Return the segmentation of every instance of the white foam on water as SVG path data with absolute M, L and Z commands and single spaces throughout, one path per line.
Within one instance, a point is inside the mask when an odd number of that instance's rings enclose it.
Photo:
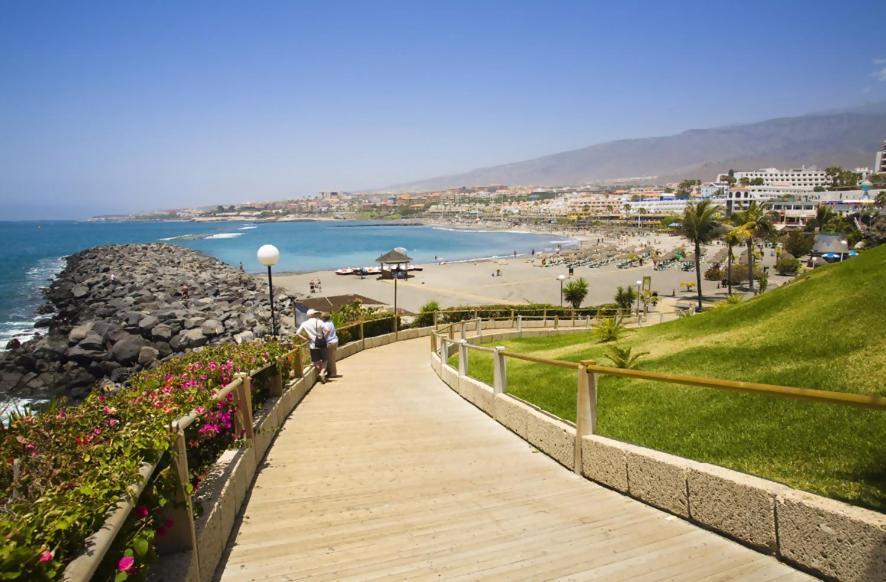
M 158 240 L 163 241 L 172 241 L 192 238 L 195 236 L 192 234 L 185 234 L 183 235 L 178 235 L 170 237 L 161 238 Z
M 207 240 L 220 239 L 229 239 L 236 238 L 241 236 L 245 233 L 217 233 L 219 234 L 214 234 L 206 237 Z
M 241 227 L 237 230 L 251 230 L 256 229 L 259 227 L 251 225 L 248 225 L 246 226 Z
M 0 400 L 0 424 L 5 425 L 10 415 L 14 412 L 24 412 L 30 407 L 40 404 L 44 404 L 50 401 L 46 399 L 24 398 L 10 397 L 6 397 Z

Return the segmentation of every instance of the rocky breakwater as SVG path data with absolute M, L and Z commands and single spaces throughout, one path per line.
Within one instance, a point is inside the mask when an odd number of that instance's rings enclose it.
M 121 382 L 138 370 L 152 367 L 162 359 L 210 344 L 231 341 L 243 342 L 269 335 L 271 328 L 267 283 L 200 253 L 174 245 L 157 243 L 103 246 L 85 250 L 68 257 L 66 267 L 45 292 L 48 304 L 40 311 L 55 314 L 43 323 L 47 326 L 47 333 L 21 345 L 13 341 L 0 356 L 0 392 L 22 397 L 83 396 L 100 381 Z M 279 292 L 274 302 L 281 335 L 294 333 L 292 301 Z

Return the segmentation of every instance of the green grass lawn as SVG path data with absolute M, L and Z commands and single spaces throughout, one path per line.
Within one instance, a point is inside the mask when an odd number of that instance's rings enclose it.
M 605 376 L 598 383 L 598 433 L 616 439 L 739 470 L 858 505 L 886 512 L 886 412 L 867 409 Z M 640 362 L 640 369 L 838 391 L 886 395 L 886 247 L 877 248 L 839 265 L 826 266 L 788 285 L 741 304 L 721 307 L 701 315 L 629 332 L 617 344 L 651 353 Z M 575 420 L 576 372 L 509 359 L 509 392 L 567 420 Z M 509 350 L 569 361 L 592 359 L 606 366 L 606 344 L 600 344 L 588 333 L 529 338 L 504 342 Z M 492 384 L 491 356 L 472 350 L 469 361 L 469 375 Z

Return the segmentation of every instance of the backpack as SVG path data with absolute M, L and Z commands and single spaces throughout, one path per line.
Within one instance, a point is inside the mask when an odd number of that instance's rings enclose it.
M 321 349 L 327 347 L 326 331 L 322 324 L 323 323 L 319 323 L 317 328 L 315 328 L 317 331 L 317 336 L 314 341 L 314 345 L 315 349 Z M 320 334 L 322 329 L 322 335 Z

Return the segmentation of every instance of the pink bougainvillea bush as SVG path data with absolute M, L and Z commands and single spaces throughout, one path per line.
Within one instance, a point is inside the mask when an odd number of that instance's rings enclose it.
M 126 495 L 127 487 L 138 481 L 141 464 L 160 461 L 160 467 L 142 496 L 102 570 L 102 577 L 119 580 L 143 577 L 154 550 L 155 541 L 174 525 L 163 515 L 174 479 L 167 454 L 173 441 L 170 423 L 196 409 L 199 417 L 186 431 L 191 488 L 199 487 L 200 478 L 223 450 L 238 443 L 236 402 L 232 395 L 218 401 L 212 396 L 240 373 L 260 369 L 289 351 L 290 347 L 274 341 L 240 345 L 226 344 L 195 351 L 133 376 L 126 387 L 115 392 L 93 391 L 82 403 L 71 407 L 56 402 L 38 414 L 13 414 L 6 425 L 0 424 L 0 491 L 0 579 L 59 579 L 67 563 L 83 551 L 85 539 L 100 528 L 110 510 Z M 267 392 L 258 381 L 253 402 L 260 404 Z M 285 381 L 289 374 L 289 365 L 282 359 L 279 364 Z

